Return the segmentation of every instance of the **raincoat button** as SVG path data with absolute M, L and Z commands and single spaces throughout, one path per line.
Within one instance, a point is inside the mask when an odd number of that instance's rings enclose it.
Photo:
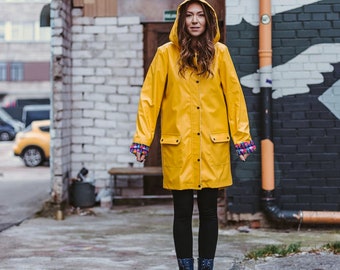
M 198 162 L 200 162 L 200 159 L 197 159 Z
M 201 188 L 201 185 L 198 185 L 198 188 Z
M 199 83 L 198 79 L 196 82 L 197 83 Z
M 198 135 L 200 135 L 199 131 L 197 134 Z
M 200 108 L 198 105 L 197 107 L 198 111 Z

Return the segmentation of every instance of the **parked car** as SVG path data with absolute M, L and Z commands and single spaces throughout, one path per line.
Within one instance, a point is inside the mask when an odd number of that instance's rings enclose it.
M 9 141 L 14 139 L 17 132 L 21 131 L 24 127 L 23 123 L 12 118 L 6 111 L 1 108 L 0 109 L 0 141 Z
M 0 120 L 0 141 L 8 141 L 13 140 L 16 134 L 14 127 L 9 124 L 1 119 Z
M 23 107 L 22 117 L 22 121 L 26 127 L 30 125 L 32 121 L 42 120 L 46 120 L 50 119 L 50 105 L 27 105 Z
M 50 132 L 49 134 L 50 126 L 50 120 L 42 120 L 40 121 L 33 121 L 26 129 L 21 132 L 17 133 L 14 144 L 13 149 L 14 155 L 21 157 L 27 167 L 35 167 L 41 165 L 44 161 L 48 161 L 50 157 Z

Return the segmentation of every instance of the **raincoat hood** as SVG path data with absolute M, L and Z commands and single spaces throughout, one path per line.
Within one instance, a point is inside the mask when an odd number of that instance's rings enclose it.
M 201 3 L 205 5 L 210 9 L 212 10 L 214 15 L 216 28 L 216 33 L 213 42 L 216 43 L 219 41 L 220 37 L 220 31 L 218 25 L 218 20 L 217 15 L 214 9 L 207 1 L 203 0 L 185 0 L 178 6 L 177 11 L 177 15 L 174 23 L 169 36 L 170 41 L 174 43 L 177 46 L 179 46 L 178 37 L 178 21 L 180 12 L 182 12 L 182 10 L 185 4 L 189 2 L 197 2 Z

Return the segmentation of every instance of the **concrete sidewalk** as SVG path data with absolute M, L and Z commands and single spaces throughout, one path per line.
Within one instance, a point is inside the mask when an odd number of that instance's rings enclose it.
M 168 204 L 135 207 L 115 206 L 111 209 L 96 207 L 89 211 L 84 211 L 67 215 L 64 220 L 58 221 L 52 218 L 34 218 L 24 221 L 20 226 L 16 226 L 0 233 L 0 270 L 19 270 L 23 269 L 46 270 L 74 270 L 101 269 L 175 270 L 177 266 L 172 237 L 172 206 Z M 339 232 L 336 228 L 327 230 L 316 229 L 284 230 L 257 229 L 244 233 L 234 227 L 220 229 L 214 269 L 219 270 L 231 269 L 236 270 L 274 270 L 278 269 L 289 270 L 305 269 L 312 270 L 340 270 L 340 256 L 325 252 L 311 253 L 304 253 L 283 258 L 268 258 L 255 261 L 244 260 L 245 254 L 250 251 L 271 244 L 288 244 L 301 242 L 303 251 L 319 248 L 324 244 L 340 240 Z M 195 245 L 197 242 L 197 213 L 194 220 Z

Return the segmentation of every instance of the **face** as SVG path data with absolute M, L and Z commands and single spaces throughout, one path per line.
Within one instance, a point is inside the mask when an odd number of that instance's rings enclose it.
M 204 12 L 202 6 L 198 3 L 193 3 L 188 6 L 186 13 L 186 21 L 185 19 L 186 28 L 189 34 L 194 37 L 197 37 L 204 33 L 204 32 L 206 28 L 206 20 Z

